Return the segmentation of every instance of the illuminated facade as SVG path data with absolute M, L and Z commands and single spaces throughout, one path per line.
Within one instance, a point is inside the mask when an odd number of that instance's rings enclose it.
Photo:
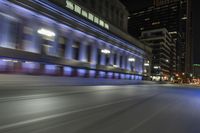
M 70 11 L 71 9 L 67 9 L 73 6 L 73 10 L 75 6 L 74 3 L 70 3 L 71 5 L 65 1 L 65 5 L 66 9 L 48 1 L 42 0 L 29 0 L 25 1 L 21 0 L 0 0 L 0 25 L 0 73 L 13 73 L 40 74 L 66 76 L 95 77 L 102 78 L 116 78 L 142 80 L 144 63 L 147 58 L 148 54 L 146 54 L 152 50 L 150 48 L 146 47 L 142 43 L 123 32 L 117 32 L 117 36 L 111 32 L 120 31 L 114 26 L 105 20 L 98 18 L 98 25 L 95 21 L 95 16 L 93 16 L 94 23 L 87 19 L 92 18 L 89 14 L 89 12 L 81 8 L 81 14 L 79 15 Z
M 193 64 L 193 73 L 195 77 L 200 78 L 200 64 Z
M 183 73 L 190 73 L 192 69 L 192 36 L 191 15 L 191 1 L 193 0 L 154 0 L 154 5 L 144 9 L 136 11 L 130 15 L 129 24 L 129 33 L 136 37 L 140 36 L 142 31 L 156 29 L 165 27 L 173 37 L 176 42 L 176 46 L 177 72 Z
M 176 51 L 175 42 L 174 42 L 172 37 L 167 30 L 168 29 L 162 28 L 160 29 L 158 29 L 143 31 L 141 35 L 141 40 L 150 47 L 152 48 L 152 58 L 151 73 L 152 79 L 157 80 L 170 80 L 176 72 Z

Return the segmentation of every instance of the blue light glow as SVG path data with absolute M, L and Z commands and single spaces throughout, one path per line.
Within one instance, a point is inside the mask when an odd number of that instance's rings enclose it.
M 118 79 L 119 77 L 119 73 L 114 73 L 115 78 Z
M 99 74 L 100 78 L 104 78 L 106 74 L 104 71 L 99 71 Z
M 131 79 L 134 80 L 135 78 L 135 76 L 133 75 L 131 75 Z
M 72 67 L 64 67 L 64 75 L 69 76 L 71 76 L 72 72 L 73 68 L 72 70 Z
M 108 73 L 108 78 L 112 78 L 113 76 L 113 72 L 108 72 L 107 75 Z
M 125 79 L 125 74 L 120 74 L 120 78 L 123 79 Z
M 24 62 L 26 63 L 22 63 L 22 67 L 24 72 L 34 72 L 35 70 L 39 70 L 40 66 L 40 64 L 39 63 L 31 62 Z
M 0 60 L 0 71 L 5 71 L 7 67 L 7 62 L 6 62 L 2 60 Z
M 89 73 L 90 77 L 95 77 L 96 73 L 96 71 L 94 70 L 89 70 Z
M 84 69 L 79 69 L 77 70 L 78 72 L 78 76 L 82 76 L 81 77 L 85 76 L 86 72 L 86 70 Z
M 126 79 L 130 79 L 130 75 L 128 74 L 126 74 Z
M 45 65 L 45 73 L 48 74 L 55 74 L 56 72 L 57 66 L 55 65 Z

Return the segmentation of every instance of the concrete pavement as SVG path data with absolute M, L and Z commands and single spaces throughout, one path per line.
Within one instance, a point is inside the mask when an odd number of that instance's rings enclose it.
M 200 131 L 199 123 L 200 119 L 200 90 L 197 88 L 178 86 L 167 84 L 153 84 L 127 85 L 83 86 L 66 86 L 64 85 L 52 86 L 52 84 L 44 83 L 42 85 L 32 86 L 26 86 L 27 82 L 24 82 L 25 85 L 15 84 L 15 86 L 5 85 L 1 86 L 0 95 L 0 133 L 79 133 L 162 133 L 199 133 Z M 3 87 L 9 86 L 9 90 Z

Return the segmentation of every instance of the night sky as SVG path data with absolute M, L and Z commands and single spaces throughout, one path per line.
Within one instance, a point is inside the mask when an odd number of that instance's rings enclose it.
M 193 19 L 192 17 L 193 27 L 193 36 L 194 52 L 194 63 L 200 64 L 200 19 L 199 14 L 200 10 L 198 2 L 200 1 L 196 0 L 192 0 L 193 3 L 192 3 Z
M 143 8 L 148 7 L 152 5 L 153 5 L 153 0 L 120 0 L 127 8 L 129 11 L 129 12 L 133 12 L 133 11 L 142 9 Z
M 192 0 L 192 13 L 193 17 L 192 15 L 193 37 L 194 56 L 193 60 L 194 58 L 194 63 L 199 64 L 200 64 L 200 15 L 199 17 L 200 9 L 198 3 L 200 1 L 196 0 Z M 128 12 L 133 12 L 152 5 L 153 4 L 153 0 L 120 0 L 127 8 L 130 11 Z

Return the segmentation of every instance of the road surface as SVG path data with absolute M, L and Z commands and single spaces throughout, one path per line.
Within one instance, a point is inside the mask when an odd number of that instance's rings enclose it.
M 58 86 L 49 85 L 43 86 L 29 86 L 27 90 L 27 86 L 0 86 L 0 133 L 200 133 L 200 128 L 199 124 L 200 120 L 200 88 L 185 86 L 187 87 L 164 84 L 141 84 L 139 85 L 129 85 L 85 86 L 66 86 L 62 85 Z

